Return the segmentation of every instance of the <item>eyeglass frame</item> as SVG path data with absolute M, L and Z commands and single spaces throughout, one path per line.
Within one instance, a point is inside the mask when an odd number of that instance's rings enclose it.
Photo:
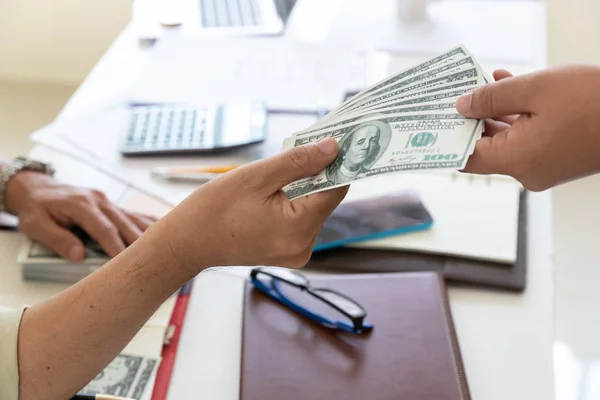
M 295 271 L 286 271 L 300 277 L 305 284 L 296 283 L 268 272 L 271 267 L 267 268 L 263 267 L 256 267 L 252 269 L 250 276 L 252 284 L 260 291 L 276 301 L 298 313 L 328 328 L 338 329 L 344 332 L 355 334 L 361 334 L 369 332 L 374 325 L 365 321 L 367 313 L 364 307 L 355 300 L 337 291 L 326 288 L 315 288 L 310 285 L 310 280 L 305 276 Z M 280 281 L 293 286 L 309 294 L 333 308 L 345 316 L 352 321 L 352 326 L 344 321 L 334 320 L 311 311 L 288 298 L 279 288 Z M 315 290 L 332 293 L 352 303 L 363 311 L 363 315 L 359 317 L 353 316 L 324 297 L 319 295 Z M 271 289 L 266 285 L 257 277 L 259 273 L 263 273 L 271 278 Z

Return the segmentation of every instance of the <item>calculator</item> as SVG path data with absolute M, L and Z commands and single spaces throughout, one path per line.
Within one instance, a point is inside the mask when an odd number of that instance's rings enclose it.
M 263 142 L 266 135 L 266 107 L 261 101 L 236 104 L 226 104 L 210 106 L 194 104 L 162 104 L 131 107 L 126 126 L 125 141 L 120 152 L 125 156 L 152 155 L 164 155 L 184 153 L 204 153 L 221 151 Z

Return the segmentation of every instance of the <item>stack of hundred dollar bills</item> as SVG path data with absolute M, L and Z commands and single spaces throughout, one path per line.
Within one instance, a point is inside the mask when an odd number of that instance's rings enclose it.
M 83 240 L 86 247 L 84 260 L 77 263 L 71 263 L 43 245 L 30 239 L 25 239 L 22 243 L 18 257 L 18 263 L 21 264 L 22 276 L 23 280 L 33 280 L 66 283 L 72 284 L 77 282 L 93 272 L 104 264 L 109 261 L 109 257 L 101 250 L 97 244 L 91 242 L 91 240 Z
M 336 160 L 322 172 L 314 176 L 296 181 L 285 187 L 284 191 L 290 199 L 342 186 L 361 179 L 402 171 L 451 169 L 458 170 L 464 168 L 483 132 L 484 126 L 483 121 L 466 118 L 456 111 L 456 101 L 459 96 L 490 81 L 474 58 L 464 46 L 459 46 L 436 57 L 387 78 L 360 92 L 336 108 L 312 126 L 286 139 L 283 145 L 284 150 L 303 145 L 327 137 L 332 137 L 338 141 L 340 152 Z

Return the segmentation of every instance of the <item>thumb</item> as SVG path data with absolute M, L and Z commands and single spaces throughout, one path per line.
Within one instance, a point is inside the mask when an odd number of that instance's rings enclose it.
M 282 153 L 259 162 L 254 166 L 257 172 L 253 175 L 260 179 L 259 186 L 273 193 L 279 190 L 288 184 L 299 179 L 312 176 L 322 171 L 330 164 L 334 161 L 338 154 L 339 148 L 336 140 L 332 138 L 328 137 L 315 142 L 305 145 L 292 148 Z
M 456 105 L 457 111 L 467 117 L 480 119 L 487 118 L 496 118 L 516 114 L 529 113 L 533 111 L 531 108 L 533 98 L 536 92 L 533 88 L 533 75 L 525 75 L 517 77 L 506 77 L 501 80 L 488 84 L 463 95 L 458 99 Z
M 27 236 L 49 248 L 56 253 L 72 262 L 81 261 L 85 255 L 85 251 L 83 243 L 72 233 L 66 229 L 56 224 L 57 223 L 48 216 L 38 218 L 32 225 L 26 223 L 21 229 Z

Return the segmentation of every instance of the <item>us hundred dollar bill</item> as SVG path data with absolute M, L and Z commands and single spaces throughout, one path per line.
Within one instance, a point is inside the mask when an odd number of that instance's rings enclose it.
M 93 395 L 100 394 L 109 395 L 140 400 L 147 400 L 151 399 L 154 382 L 159 363 L 159 360 L 147 357 L 123 354 L 120 354 L 80 392 L 80 394 Z
M 347 114 L 342 114 L 338 116 L 319 123 L 305 130 L 300 131 L 295 134 L 296 136 L 313 134 L 324 129 L 329 129 L 339 127 L 346 124 L 355 122 L 373 115 L 381 115 L 381 116 L 403 112 L 410 113 L 423 112 L 448 108 L 455 108 L 457 98 L 468 91 L 470 87 L 465 88 L 455 89 L 450 90 L 418 97 L 407 98 L 403 98 L 377 108 L 364 109 L 359 112 L 354 112 Z
M 416 75 L 424 73 L 430 73 L 434 70 L 439 73 L 439 68 L 445 65 L 470 56 L 470 53 L 462 46 L 458 46 L 420 64 L 404 70 L 375 84 L 361 92 L 333 111 L 333 113 L 337 113 L 342 108 L 349 104 L 353 104 L 365 98 L 370 96 L 374 93 L 379 91 L 385 87 L 410 79 Z
M 410 76 L 406 76 L 402 79 L 398 80 L 394 79 L 403 74 L 396 75 L 384 84 L 375 85 L 376 90 L 368 89 L 360 93 L 343 104 L 330 113 L 334 115 L 347 112 L 352 109 L 368 100 L 371 102 L 376 101 L 383 95 L 389 96 L 416 90 L 436 82 L 440 85 L 451 82 L 456 79 L 451 80 L 439 81 L 439 77 L 452 76 L 457 76 L 458 73 L 462 73 L 461 78 L 479 76 L 478 71 L 465 75 L 464 72 L 473 70 L 473 68 L 477 68 L 477 64 L 473 57 L 468 56 L 451 63 L 437 66 L 433 68 L 419 71 L 416 75 Z M 391 81 L 393 83 L 386 83 Z
M 371 107 L 391 99 L 416 93 L 420 93 L 425 90 L 445 86 L 454 82 L 465 80 L 471 81 L 474 78 L 479 79 L 481 76 L 477 67 L 469 67 L 447 75 L 439 76 L 429 80 L 423 80 L 415 81 L 403 86 L 395 87 L 379 93 L 377 95 L 369 97 L 358 102 L 347 106 L 338 113 L 330 115 L 332 116 L 350 112 L 355 112 L 363 108 Z
M 409 170 L 453 169 L 463 169 L 473 148 L 473 144 L 481 135 L 481 121 L 470 119 L 455 113 L 424 113 L 411 115 L 403 114 L 369 118 L 345 125 L 339 128 L 327 129 L 308 135 L 293 136 L 284 142 L 284 149 L 306 144 L 325 137 L 332 137 L 338 141 L 340 149 L 338 157 L 323 171 L 317 175 L 299 180 L 288 185 L 283 189 L 289 199 L 293 199 L 302 196 L 347 185 L 351 182 L 379 175 Z

